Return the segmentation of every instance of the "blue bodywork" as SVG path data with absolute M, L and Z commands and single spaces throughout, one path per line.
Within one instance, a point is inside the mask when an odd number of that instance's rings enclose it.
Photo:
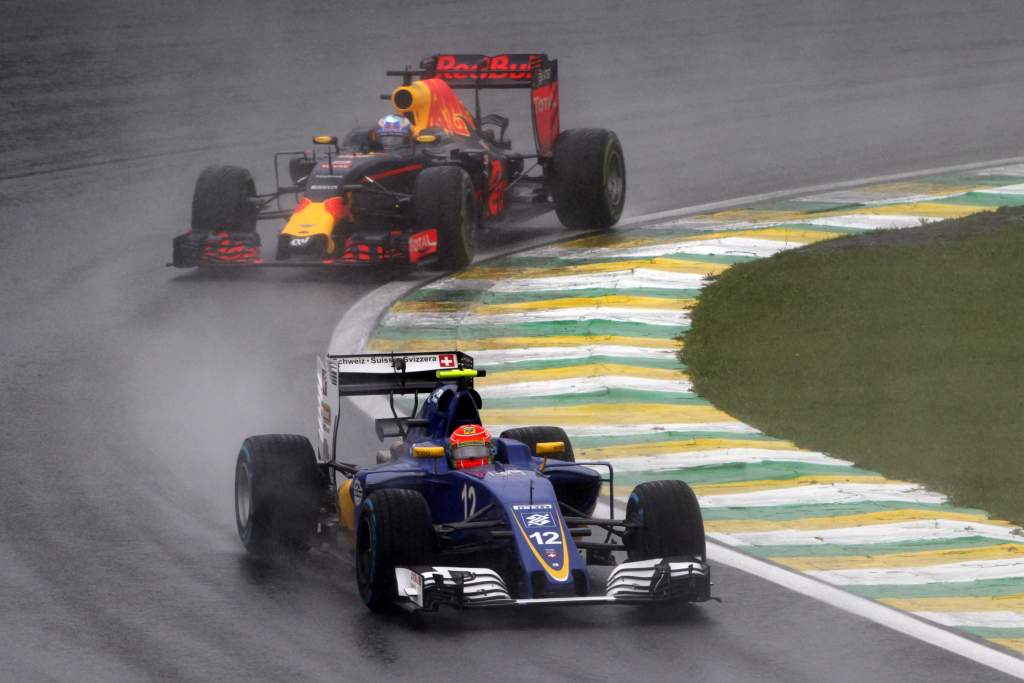
M 453 429 L 469 424 L 480 424 L 480 397 L 472 388 L 453 382 L 439 382 L 409 425 L 401 445 L 393 448 L 391 462 L 355 472 L 351 489 L 357 520 L 366 497 L 381 488 L 401 488 L 419 491 L 426 500 L 442 543 L 442 557 L 471 557 L 498 571 L 519 598 L 590 595 L 590 585 L 584 558 L 574 542 L 558 501 L 572 500 L 572 509 L 587 516 L 592 513 L 603 481 L 596 471 L 585 466 L 551 460 L 542 470 L 543 460 L 533 455 L 528 445 L 512 439 L 494 437 L 496 452 L 494 464 L 466 470 L 453 470 L 447 457 L 415 458 L 413 446 L 444 446 Z M 468 520 L 473 528 L 457 528 Z

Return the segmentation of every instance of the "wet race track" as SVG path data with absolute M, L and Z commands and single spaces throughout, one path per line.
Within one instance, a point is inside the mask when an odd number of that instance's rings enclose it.
M 629 166 L 628 216 L 816 183 L 1021 154 L 1024 8 L 1015 2 L 829 2 L 724 2 L 637 7 L 622 3 L 427 4 L 311 2 L 286 7 L 270 2 L 180 3 L 45 3 L 11 0 L 0 6 L 0 272 L 0 678 L 7 680 L 208 680 L 361 679 L 472 680 L 935 681 L 1002 680 L 976 664 L 725 567 L 714 567 L 721 604 L 658 612 L 613 608 L 381 617 L 370 615 L 358 600 L 351 564 L 323 554 L 286 566 L 263 566 L 247 559 L 235 534 L 231 487 L 235 452 L 247 434 L 311 429 L 313 360 L 346 310 L 383 281 L 382 275 L 267 270 L 213 277 L 166 269 L 172 235 L 186 230 L 192 185 L 203 165 L 228 162 L 252 168 L 263 191 L 272 181 L 271 152 L 303 147 L 312 132 L 341 132 L 386 113 L 377 95 L 392 87 L 382 73 L 438 51 L 545 50 L 560 61 L 563 127 L 600 126 L 618 131 Z M 484 247 L 524 242 L 559 230 L 552 215 L 531 227 L 484 235 Z M 351 459 L 369 461 L 374 446 L 369 425 L 352 424 Z M 525 98 L 509 100 L 513 140 L 529 141 Z

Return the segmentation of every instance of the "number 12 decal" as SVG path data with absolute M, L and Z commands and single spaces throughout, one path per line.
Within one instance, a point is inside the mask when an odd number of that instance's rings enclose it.
M 475 488 L 468 484 L 464 484 L 461 495 L 464 511 L 464 519 L 469 519 L 475 514 L 477 498 Z
M 555 545 L 559 544 L 561 540 L 559 532 L 551 531 L 541 532 L 537 531 L 530 534 L 529 535 L 536 545 Z

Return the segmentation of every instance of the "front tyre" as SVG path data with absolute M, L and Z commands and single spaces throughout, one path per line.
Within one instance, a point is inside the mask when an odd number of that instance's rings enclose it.
M 416 178 L 413 190 L 413 199 L 417 226 L 422 229 L 435 228 L 438 232 L 438 253 L 440 263 L 446 268 L 454 270 L 462 269 L 471 263 L 475 253 L 479 217 L 473 183 L 464 169 L 454 166 L 439 166 L 425 169 Z
M 687 557 L 704 561 L 706 557 L 706 543 L 701 511 L 696 495 L 685 482 L 677 480 L 660 480 L 638 484 L 630 496 L 627 504 L 626 521 L 630 526 L 623 538 L 629 561 L 636 561 L 660 558 Z
M 395 568 L 429 564 L 433 554 L 434 534 L 430 510 L 425 498 L 418 492 L 405 489 L 385 489 L 372 492 L 362 504 L 357 524 L 356 545 L 356 570 L 359 593 L 366 606 L 375 613 L 387 610 L 397 598 Z
M 196 182 L 193 197 L 191 220 L 191 231 L 201 233 L 250 233 L 255 231 L 258 208 L 254 181 L 249 171 L 241 167 L 216 165 L 203 170 Z
M 281 552 L 305 551 L 317 524 L 323 483 L 312 446 L 304 436 L 275 434 L 249 437 L 243 443 L 236 460 L 235 483 L 235 504 L 238 533 L 246 549 L 254 555 L 268 556 Z
M 571 129 L 562 132 L 555 141 L 551 165 L 550 185 L 558 218 L 565 227 L 580 229 L 608 229 L 619 220 L 624 207 L 626 188 L 626 172 L 622 147 L 614 132 L 603 129 Z

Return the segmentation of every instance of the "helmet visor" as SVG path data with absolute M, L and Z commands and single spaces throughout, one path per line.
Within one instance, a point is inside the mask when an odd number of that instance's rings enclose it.
M 401 134 L 387 133 L 378 133 L 378 138 L 381 149 L 386 150 L 398 149 L 406 146 L 407 144 L 406 136 Z
M 453 456 L 455 460 L 478 459 L 484 459 L 490 461 L 491 451 L 489 446 L 482 444 L 466 444 L 453 449 Z

